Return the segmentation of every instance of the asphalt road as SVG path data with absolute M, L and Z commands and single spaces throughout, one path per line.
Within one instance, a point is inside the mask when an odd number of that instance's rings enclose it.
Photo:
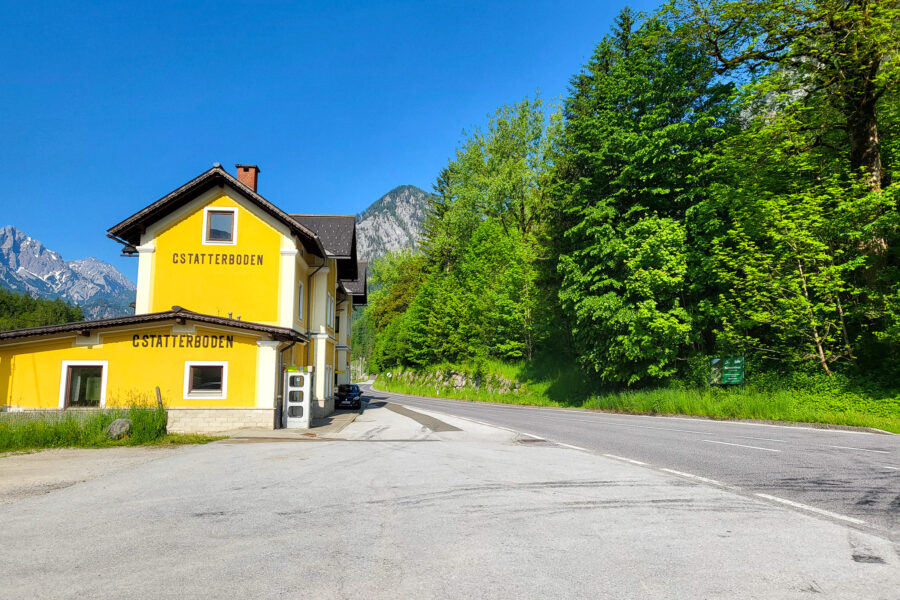
M 0 457 L 0 596 L 3 600 L 58 599 L 232 598 L 497 599 L 541 598 L 566 600 L 773 599 L 897 600 L 900 587 L 900 545 L 850 525 L 662 471 L 554 444 L 456 417 L 374 403 L 339 432 L 305 432 L 296 430 L 236 432 L 237 437 L 202 446 L 63 450 Z
M 374 401 L 386 400 L 414 408 L 430 410 L 509 428 L 611 457 L 633 461 L 696 481 L 711 480 L 707 483 L 849 524 L 854 527 L 874 532 L 894 541 L 900 540 L 900 436 L 865 432 L 682 418 L 623 415 L 589 411 L 478 403 L 393 394 L 366 387 L 366 396 Z

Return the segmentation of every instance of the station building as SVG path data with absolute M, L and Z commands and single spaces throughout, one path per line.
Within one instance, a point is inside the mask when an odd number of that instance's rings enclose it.
M 107 236 L 123 245 L 123 253 L 139 257 L 135 315 L 122 317 L 0 332 L 0 409 L 5 410 L 65 410 L 120 407 L 163 401 L 169 412 L 169 431 L 210 432 L 245 427 L 277 428 L 285 423 L 287 387 L 291 372 L 307 377 L 307 420 L 332 413 L 334 387 L 349 380 L 352 308 L 366 303 L 366 264 L 357 260 L 355 217 L 347 216 L 288 214 L 257 193 L 258 166 L 237 164 L 238 177 L 232 177 L 219 164 L 109 229 Z

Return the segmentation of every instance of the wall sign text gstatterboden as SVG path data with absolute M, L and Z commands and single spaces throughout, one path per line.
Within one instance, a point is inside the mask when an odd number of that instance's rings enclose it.
M 183 334 L 145 334 L 143 335 L 133 335 L 132 343 L 135 348 L 229 348 L 233 348 L 234 335 L 205 335 Z
M 179 253 L 177 252 L 172 254 L 172 260 L 173 264 L 227 265 L 239 265 L 262 266 L 263 262 L 263 254 L 257 254 L 214 253 Z

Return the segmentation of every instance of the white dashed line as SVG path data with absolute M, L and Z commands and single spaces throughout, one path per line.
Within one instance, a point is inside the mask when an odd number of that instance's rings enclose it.
M 603 454 L 603 456 L 641 466 L 647 466 L 648 463 L 643 462 L 618 456 L 610 454 Z
M 789 500 L 766 494 L 758 493 L 755 496 L 790 506 L 807 511 L 859 525 L 866 525 L 865 521 L 814 507 Z
M 720 444 L 760 450 L 772 452 L 781 452 L 781 450 L 747 445 L 731 443 L 719 441 L 709 440 L 702 440 L 703 442 Z
M 675 470 L 664 468 L 662 468 L 659 470 L 669 473 L 699 481 L 711 484 L 718 486 L 737 489 L 730 486 L 719 481 L 688 473 L 682 472 Z
M 590 451 L 585 448 L 569 444 L 559 442 L 555 442 L 557 445 L 576 450 L 587 452 L 589 452 Z
M 849 447 L 832 445 L 828 447 L 842 449 L 861 451 L 869 452 L 887 454 L 891 453 L 888 451 L 869 449 L 858 448 L 854 447 Z
M 891 466 L 887 465 L 881 465 L 882 468 L 893 470 L 900 470 L 900 467 Z
M 768 441 L 782 443 L 786 443 L 788 440 L 784 440 L 769 438 L 756 437 L 746 436 L 733 436 L 735 437 L 745 439 L 759 440 L 764 441 Z

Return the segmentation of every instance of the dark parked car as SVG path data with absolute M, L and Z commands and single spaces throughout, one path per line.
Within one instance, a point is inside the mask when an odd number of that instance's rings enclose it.
M 361 399 L 362 393 L 358 385 L 354 384 L 343 384 L 338 386 L 335 403 L 335 408 L 344 408 L 359 409 L 361 405 Z

